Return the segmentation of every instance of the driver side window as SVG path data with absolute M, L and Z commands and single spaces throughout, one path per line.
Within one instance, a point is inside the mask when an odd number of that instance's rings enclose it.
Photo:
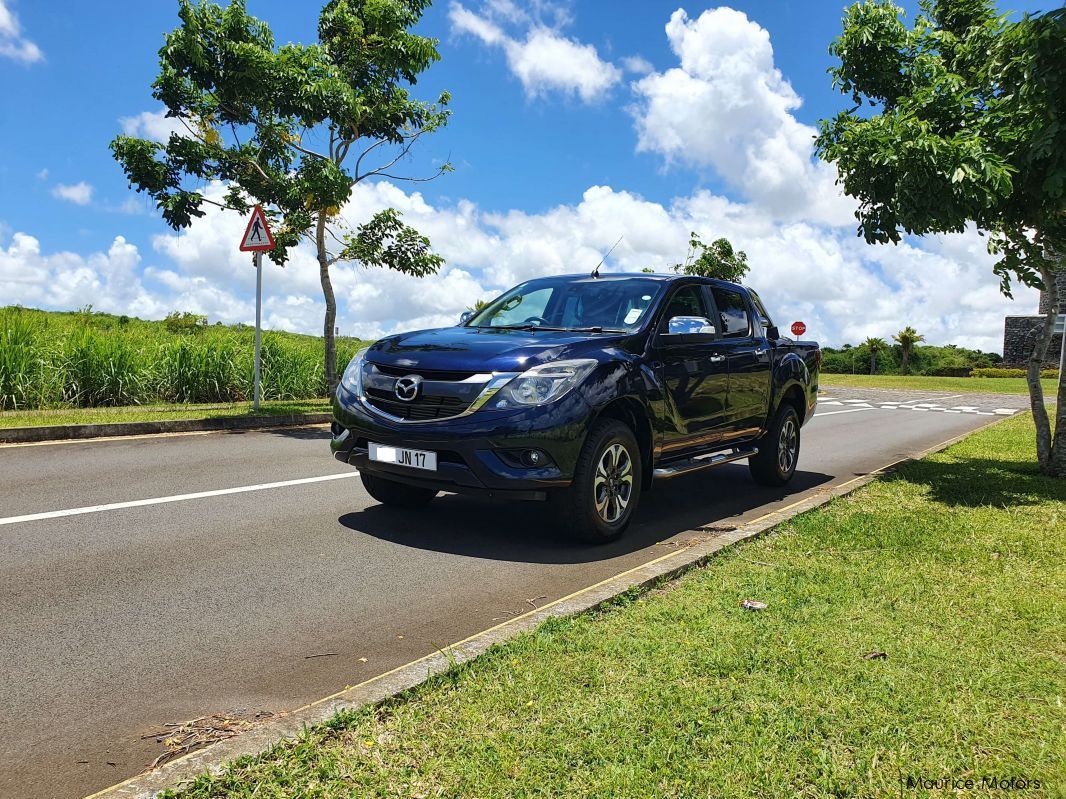
M 700 317 L 709 318 L 703 290 L 700 285 L 687 285 L 678 289 L 669 300 L 663 322 L 664 329 L 668 328 L 669 320 L 676 317 Z

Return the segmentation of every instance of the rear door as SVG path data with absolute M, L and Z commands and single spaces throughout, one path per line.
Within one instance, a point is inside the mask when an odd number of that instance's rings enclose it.
M 666 456 L 678 455 L 686 450 L 699 448 L 723 438 L 727 429 L 728 361 L 722 344 L 713 330 L 713 314 L 704 285 L 695 283 L 678 286 L 667 300 L 664 313 L 658 321 L 656 347 L 662 380 L 667 393 L 663 450 Z M 671 333 L 671 319 L 675 330 L 684 332 Z
M 751 304 L 742 290 L 711 285 L 710 290 L 716 310 L 715 318 L 721 339 L 723 353 L 727 356 L 729 376 L 728 404 L 729 433 L 731 437 L 746 437 L 758 434 L 764 425 L 768 412 L 771 370 L 771 350 L 764 336 L 761 324 L 754 319 Z

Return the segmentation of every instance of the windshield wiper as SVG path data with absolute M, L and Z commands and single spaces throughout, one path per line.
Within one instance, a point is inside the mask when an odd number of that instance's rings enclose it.
M 593 326 L 591 327 L 575 327 L 565 328 L 566 331 L 571 332 L 594 333 L 609 333 L 616 334 L 630 332 L 623 329 L 604 328 L 600 326 Z
M 534 325 L 530 324 L 522 324 L 520 325 L 504 325 L 500 326 L 492 325 L 487 325 L 477 326 L 478 329 L 497 330 L 537 331 L 543 331 L 560 332 L 568 330 L 567 328 Z

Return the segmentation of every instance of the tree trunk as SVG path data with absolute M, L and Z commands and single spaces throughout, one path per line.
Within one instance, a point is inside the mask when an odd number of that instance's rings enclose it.
M 326 305 L 324 324 L 324 343 L 325 373 L 330 398 L 335 394 L 338 383 L 336 364 L 335 324 L 336 320 L 336 298 L 331 284 L 329 256 L 325 246 L 326 213 L 319 211 L 316 232 L 316 248 L 320 271 L 320 280 Z
M 906 347 L 902 347 L 902 374 L 907 375 L 909 372 L 909 351 Z
M 871 351 L 871 360 L 870 375 L 874 375 L 876 372 L 877 356 L 875 351 Z
M 1054 334 L 1054 325 L 1058 310 L 1057 287 L 1053 270 L 1045 264 L 1041 264 L 1040 273 L 1050 304 L 1048 311 L 1027 365 L 1027 382 L 1029 390 L 1031 409 L 1036 428 L 1036 443 L 1039 468 L 1043 474 L 1066 477 L 1066 451 L 1066 431 L 1063 427 L 1064 414 L 1062 404 L 1065 394 L 1061 373 L 1059 378 L 1058 403 L 1056 410 L 1055 448 L 1060 451 L 1054 454 L 1051 426 L 1045 403 L 1040 374 L 1043 363 L 1047 357 Z

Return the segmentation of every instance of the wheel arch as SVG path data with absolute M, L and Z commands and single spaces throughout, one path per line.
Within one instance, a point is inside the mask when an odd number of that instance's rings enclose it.
M 642 472 L 641 489 L 646 490 L 651 487 L 653 466 L 653 440 L 652 425 L 645 407 L 636 397 L 619 397 L 607 403 L 597 411 L 596 420 L 605 419 L 613 419 L 621 422 L 629 427 L 637 440 L 640 451 Z

